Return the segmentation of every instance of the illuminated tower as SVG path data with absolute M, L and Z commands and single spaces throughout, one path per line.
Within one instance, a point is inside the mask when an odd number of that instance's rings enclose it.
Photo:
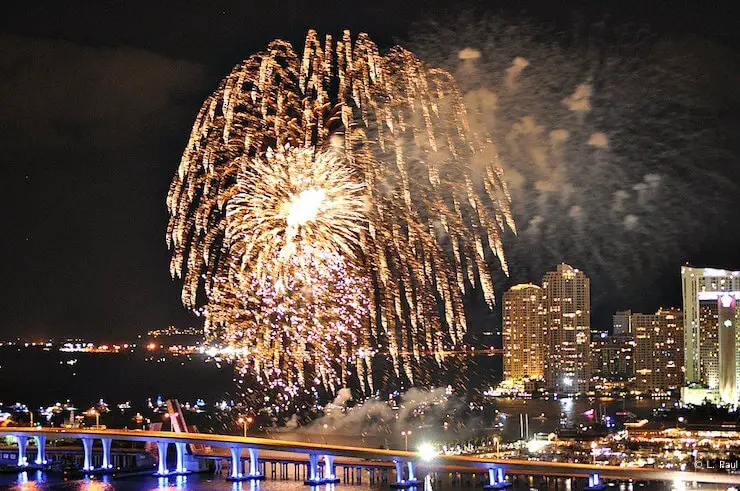
M 544 377 L 546 352 L 545 347 L 545 335 L 542 303 L 543 297 L 543 289 L 535 284 L 521 284 L 513 287 L 503 295 L 503 337 L 504 359 L 504 380 L 519 380 L 525 377 L 532 378 Z
M 631 335 L 632 333 L 631 317 L 632 313 L 630 309 L 625 311 L 617 311 L 613 317 L 613 330 L 612 334 L 615 336 L 627 335 Z
M 683 315 L 679 309 L 661 309 L 654 314 L 646 314 L 634 313 L 631 317 L 631 324 L 633 329 L 635 344 L 634 350 L 635 364 L 635 388 L 644 393 L 648 392 L 678 390 L 683 384 Z
M 546 359 L 546 378 L 548 387 L 555 392 L 564 393 L 582 393 L 588 391 L 591 377 L 590 356 L 590 279 L 582 272 L 564 263 L 557 266 L 557 271 L 546 273 L 543 278 L 544 305 L 547 333 L 548 355 Z
M 736 327 L 737 319 L 736 298 L 728 293 L 724 293 L 717 301 L 718 323 L 718 342 L 719 346 L 718 353 L 718 366 L 719 370 L 718 377 L 720 402 L 728 404 L 737 404 L 740 393 L 738 386 L 740 379 L 740 374 L 738 370 L 740 363 L 737 358 L 740 351 L 738 347 L 738 331 Z
M 686 376 L 686 381 L 706 384 L 711 389 L 720 389 L 720 379 L 729 380 L 730 374 L 735 372 L 735 365 L 730 364 L 727 348 L 730 337 L 724 335 L 721 330 L 725 321 L 736 315 L 734 307 L 722 307 L 722 297 L 736 300 L 740 298 L 740 271 L 733 271 L 711 268 L 696 268 L 685 266 L 681 268 L 683 299 L 684 323 L 684 345 Z M 722 349 L 723 340 L 726 348 Z M 728 372 L 722 376 L 723 370 Z

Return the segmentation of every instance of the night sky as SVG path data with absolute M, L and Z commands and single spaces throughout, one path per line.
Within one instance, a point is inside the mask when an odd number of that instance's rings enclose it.
M 275 37 L 287 39 L 300 49 L 307 28 L 316 28 L 319 32 L 366 31 L 383 49 L 403 40 L 414 22 L 435 19 L 440 21 L 462 9 L 483 9 L 490 4 L 505 15 L 516 14 L 524 5 L 531 18 L 566 28 L 577 19 L 593 23 L 604 19 L 645 23 L 657 34 L 671 38 L 701 37 L 738 54 L 738 11 L 717 2 L 483 2 L 462 7 L 450 2 L 412 0 L 400 1 L 335 2 L 146 2 L 138 0 L 87 2 L 41 1 L 4 5 L 0 29 L 0 157 L 5 208 L 0 216 L 0 296 L 2 303 L 0 338 L 84 336 L 95 339 L 123 340 L 150 329 L 198 324 L 179 303 L 181 284 L 170 279 L 165 239 L 167 190 L 200 103 L 238 61 L 259 50 Z M 739 267 L 737 214 L 740 198 L 727 210 L 726 234 L 700 237 L 700 248 L 685 259 L 697 264 Z M 667 265 L 665 270 L 654 273 L 657 283 L 647 302 L 636 289 L 631 299 L 628 294 L 593 315 L 606 320 L 616 308 L 656 309 L 658 304 L 679 302 L 678 265 Z M 737 166 L 728 173 L 737 177 Z

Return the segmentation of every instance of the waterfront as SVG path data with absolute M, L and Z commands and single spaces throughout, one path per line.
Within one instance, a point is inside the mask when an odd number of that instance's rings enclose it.
M 3 388 L 0 401 L 6 407 L 19 403 L 35 409 L 69 401 L 81 412 L 103 400 L 109 405 L 110 412 L 101 415 L 100 422 L 111 427 L 132 427 L 131 419 L 138 412 L 153 422 L 162 421 L 162 417 L 155 413 L 157 399 L 176 399 L 195 408 L 197 400 L 205 401 L 203 408 L 187 412 L 188 423 L 197 424 L 204 432 L 232 430 L 228 415 L 229 405 L 237 396 L 232 367 L 201 355 L 173 355 L 139 351 L 120 353 L 71 353 L 35 348 L 4 348 L 0 349 L 0 384 Z M 673 402 L 647 399 L 626 401 L 603 399 L 573 399 L 549 400 L 503 399 L 487 399 L 485 412 L 472 411 L 458 426 L 451 425 L 443 434 L 428 424 L 420 426 L 409 442 L 412 447 L 424 438 L 449 439 L 471 438 L 500 432 L 506 441 L 520 438 L 520 413 L 529 416 L 529 434 L 555 432 L 561 424 L 561 418 L 569 427 L 592 424 L 597 411 L 605 412 L 615 418 L 618 412 L 629 412 L 640 418 L 650 418 L 653 408 Z M 28 390 L 28 379 L 37 373 L 44 375 L 43 391 Z M 402 445 L 399 435 L 390 434 L 377 443 L 392 447 Z M 54 419 L 56 425 L 69 413 L 65 412 Z M 502 416 L 494 419 L 492 410 L 498 410 Z M 91 425 L 95 419 L 85 421 Z

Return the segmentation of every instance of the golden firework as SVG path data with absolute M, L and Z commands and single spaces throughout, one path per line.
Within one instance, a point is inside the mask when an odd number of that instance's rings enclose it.
M 449 72 L 428 67 L 411 53 L 397 46 L 381 57 L 375 44 L 363 33 L 353 42 L 348 31 L 335 43 L 330 35 L 321 43 L 314 31 L 309 31 L 301 58 L 286 41 L 276 41 L 235 67 L 202 106 L 169 193 L 168 244 L 172 250 L 171 274 L 184 278 L 183 304 L 204 314 L 210 337 L 245 347 L 258 362 L 254 369 L 266 373 L 264 360 L 273 359 L 271 377 L 302 381 L 307 368 L 342 382 L 345 363 L 352 363 L 366 389 L 373 390 L 372 364 L 368 352 L 388 351 L 397 375 L 404 374 L 413 383 L 424 383 L 425 372 L 419 369 L 421 359 L 429 353 L 440 364 L 446 349 L 462 343 L 467 326 L 462 296 L 479 284 L 487 304 L 493 305 L 494 295 L 489 263 L 495 256 L 506 271 L 501 240 L 504 227 L 514 228 L 508 195 L 491 138 L 470 133 L 462 99 Z M 309 329 L 307 320 L 281 314 L 310 305 L 323 321 Z M 273 320 L 262 323 L 251 310 L 255 304 Z M 339 343 L 319 347 L 315 340 L 334 337 Z M 354 306 L 350 315 L 334 308 L 336 303 Z M 343 282 L 353 286 L 342 294 L 333 286 Z M 206 302 L 197 297 L 202 286 Z

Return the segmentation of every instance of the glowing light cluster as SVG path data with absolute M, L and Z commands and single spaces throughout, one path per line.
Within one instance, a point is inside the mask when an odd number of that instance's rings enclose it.
M 353 42 L 348 31 L 337 42 L 329 35 L 322 43 L 314 31 L 309 31 L 301 58 L 287 42 L 278 40 L 236 66 L 202 106 L 168 195 L 170 217 L 167 239 L 172 252 L 171 273 L 184 279 L 182 298 L 184 305 L 204 315 L 207 335 L 220 344 L 248 353 L 243 364 L 271 386 L 295 387 L 307 382 L 307 371 L 329 389 L 344 381 L 352 370 L 368 392 L 373 390 L 373 355 L 389 354 L 395 375 L 423 385 L 430 372 L 421 368 L 423 357 L 442 363 L 446 349 L 462 344 L 467 325 L 462 298 L 479 284 L 486 302 L 493 306 L 494 295 L 489 263 L 497 259 L 506 271 L 501 238 L 505 227 L 514 228 L 508 194 L 496 156 L 490 158 L 491 137 L 471 134 L 462 99 L 449 73 L 429 67 L 411 53 L 397 46 L 381 57 L 375 44 L 363 33 Z M 484 137 L 488 158 L 483 158 L 478 136 Z

